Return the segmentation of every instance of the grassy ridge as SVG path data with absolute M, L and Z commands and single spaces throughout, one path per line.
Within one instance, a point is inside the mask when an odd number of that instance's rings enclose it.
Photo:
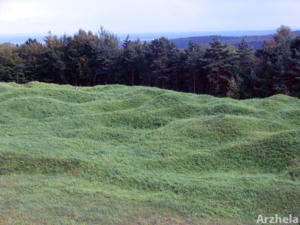
M 0 224 L 204 224 L 220 223 L 225 224 L 255 224 L 258 214 L 269 215 L 279 214 L 300 216 L 300 99 L 279 95 L 264 99 L 256 99 L 239 101 L 227 98 L 217 98 L 207 95 L 200 96 L 144 87 L 129 87 L 117 85 L 77 89 L 71 86 L 63 86 L 33 82 L 25 85 L 18 85 L 11 83 L 0 83 Z

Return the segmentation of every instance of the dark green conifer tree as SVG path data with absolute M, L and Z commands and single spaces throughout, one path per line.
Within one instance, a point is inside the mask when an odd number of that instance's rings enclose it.
M 228 96 L 235 97 L 231 95 L 238 95 L 238 92 L 236 82 L 237 69 L 236 65 L 237 61 L 237 56 L 227 45 L 223 45 L 218 39 L 214 39 L 210 46 L 206 51 L 204 55 L 203 62 L 206 75 L 208 82 L 208 94 L 219 96 Z

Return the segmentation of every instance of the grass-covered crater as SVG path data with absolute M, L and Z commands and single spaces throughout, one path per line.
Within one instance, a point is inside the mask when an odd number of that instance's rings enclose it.
M 34 82 L 26 85 L 19 85 L 12 83 L 0 83 L 0 224 L 221 224 L 255 224 L 258 214 L 269 215 L 278 214 L 300 216 L 300 99 L 279 95 L 264 99 L 235 100 L 228 98 L 216 98 L 211 96 L 187 94 L 147 87 L 130 87 L 115 85 L 79 88 Z

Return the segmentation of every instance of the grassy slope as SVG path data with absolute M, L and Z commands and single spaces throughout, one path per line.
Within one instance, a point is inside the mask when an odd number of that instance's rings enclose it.
M 274 96 L 270 98 L 239 101 L 227 98 L 219 98 L 179 93 L 154 88 L 136 87 L 127 87 L 118 85 L 76 89 L 70 86 L 60 86 L 34 82 L 23 86 L 12 84 L 0 83 L 0 224 L 200 224 L 233 224 L 254 224 L 258 214 L 269 215 L 279 214 L 300 216 L 300 162 L 300 100 L 282 95 Z

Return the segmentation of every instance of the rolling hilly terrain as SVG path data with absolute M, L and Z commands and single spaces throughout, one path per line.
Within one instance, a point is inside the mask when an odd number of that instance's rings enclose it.
M 264 41 L 268 41 L 273 39 L 273 35 L 269 34 L 271 35 L 264 35 L 244 36 L 218 36 L 214 35 L 208 36 L 196 36 L 192 37 L 182 38 L 171 39 L 171 41 L 175 44 L 177 48 L 181 48 L 185 49 L 187 48 L 190 41 L 202 46 L 207 44 L 213 41 L 214 38 L 218 38 L 223 44 L 228 44 L 236 47 L 237 49 L 241 42 L 243 38 L 244 38 L 251 47 L 256 50 L 262 48 L 264 43 Z M 298 36 L 299 34 L 300 36 L 300 31 L 294 31 L 293 33 Z
M 258 215 L 272 216 L 278 214 L 282 216 L 291 215 L 300 217 L 300 99 L 279 95 L 263 99 L 235 100 L 228 98 L 218 98 L 206 95 L 196 95 L 146 87 L 133 87 L 114 85 L 78 88 L 67 85 L 58 85 L 34 82 L 22 85 L 11 83 L 0 83 L 0 224 L 106 224 L 173 224 L 256 224 Z

